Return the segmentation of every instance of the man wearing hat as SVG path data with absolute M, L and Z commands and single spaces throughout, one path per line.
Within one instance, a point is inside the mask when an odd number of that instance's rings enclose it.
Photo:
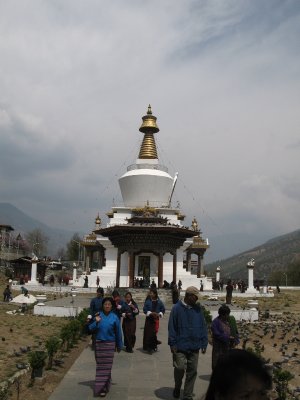
M 174 372 L 175 387 L 173 391 L 173 398 L 180 398 L 180 391 L 184 374 L 186 375 L 185 379 L 183 395 L 183 400 L 192 400 L 194 384 L 197 376 L 197 371 L 199 352 L 205 353 L 208 344 L 207 329 L 203 313 L 200 306 L 196 304 L 199 294 L 198 288 L 191 286 L 186 289 L 184 300 L 178 301 L 173 307 L 169 318 L 168 329 L 168 343 L 172 352 Z

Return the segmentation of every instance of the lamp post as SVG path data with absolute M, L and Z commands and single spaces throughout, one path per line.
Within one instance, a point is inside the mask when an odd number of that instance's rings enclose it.
M 283 274 L 285 277 L 285 285 L 287 288 L 287 273 L 283 273 Z
M 17 246 L 18 244 L 17 249 L 17 257 L 19 254 L 19 248 L 20 242 L 22 239 L 22 237 L 20 233 L 19 233 L 16 239 L 17 241 Z
M 266 276 L 264 273 L 263 278 L 263 293 L 267 293 L 268 285 L 267 287 Z
M 78 269 L 80 265 L 80 242 L 76 241 L 77 240 L 72 239 L 72 241 L 78 244 Z
M 34 249 L 36 245 L 37 246 L 41 243 L 37 242 L 33 244 L 32 249 L 32 253 L 34 253 Z M 37 255 L 38 257 L 39 248 L 37 248 Z

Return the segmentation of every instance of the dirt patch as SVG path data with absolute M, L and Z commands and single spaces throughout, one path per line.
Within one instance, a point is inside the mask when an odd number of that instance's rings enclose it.
M 300 338 L 299 334 L 300 330 L 300 291 L 282 291 L 273 298 L 262 298 L 258 299 L 260 316 L 258 322 L 254 323 L 243 322 L 239 323 L 239 330 L 241 342 L 239 346 L 253 351 L 260 355 L 269 362 L 279 367 L 292 373 L 295 377 L 290 381 L 290 385 L 293 390 L 300 388 L 300 364 L 299 360 L 300 348 Z M 245 300 L 236 300 L 241 306 L 246 305 Z
M 84 337 L 78 341 L 76 345 L 68 352 L 59 351 L 55 356 L 58 365 L 54 366 L 53 370 L 44 370 L 43 378 L 36 378 L 33 387 L 29 387 L 31 371 L 22 368 L 28 365 L 28 355 L 30 351 L 37 350 L 45 350 L 45 344 L 47 339 L 52 336 L 59 336 L 63 326 L 70 322 L 69 318 L 50 317 L 33 315 L 31 309 L 22 314 L 20 311 L 20 306 L 16 304 L 0 302 L 0 383 L 5 381 L 19 374 L 20 375 L 10 387 L 9 392 L 9 398 L 14 400 L 21 399 L 47 399 L 54 390 L 84 348 L 88 345 L 89 337 Z M 2 294 L 7 283 L 7 279 L 2 275 L 0 275 L 0 289 Z M 21 293 L 19 292 L 13 292 L 13 297 Z M 15 312 L 14 314 L 6 313 L 8 312 Z
M 24 399 L 29 400 L 47 400 L 52 393 L 83 350 L 88 344 L 88 339 L 86 339 L 80 341 L 70 352 L 63 355 L 63 365 L 54 367 L 52 370 L 44 370 L 42 378 L 35 378 L 33 385 L 31 383 L 30 376 L 30 372 L 24 375 L 20 376 L 20 378 L 15 380 L 15 383 L 10 386 L 9 393 L 9 399 L 14 400 Z
M 239 347 L 244 347 L 258 353 L 271 363 L 275 363 L 283 369 L 291 372 L 295 376 L 289 385 L 295 389 L 300 387 L 300 364 L 299 360 L 300 348 L 300 291 L 282 291 L 273 298 L 258 298 L 260 318 L 257 323 L 242 322 L 239 327 L 241 342 Z M 59 334 L 61 327 L 68 322 L 69 318 L 64 318 L 37 316 L 32 315 L 30 311 L 24 315 L 8 315 L 7 311 L 18 308 L 18 306 L 7 303 L 1 303 L 0 310 L 0 382 L 14 375 L 18 370 L 16 364 L 28 361 L 28 354 L 19 348 L 42 349 L 47 338 Z M 56 358 L 64 360 L 62 366 L 56 366 L 54 370 L 44 371 L 44 378 L 37 378 L 33 388 L 28 387 L 30 373 L 18 379 L 20 394 L 19 399 L 40 400 L 46 400 L 54 390 L 81 352 L 88 344 L 89 339 L 85 338 L 78 343 L 69 353 L 58 354 Z M 10 396 L 11 400 L 17 400 L 18 381 L 10 387 Z M 248 299 L 233 298 L 235 302 L 242 307 L 247 307 Z M 0 287 L 3 293 L 6 282 L 3 278 Z

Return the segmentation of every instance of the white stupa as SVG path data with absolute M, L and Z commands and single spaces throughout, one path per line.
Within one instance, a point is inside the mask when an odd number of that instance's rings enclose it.
M 159 130 L 156 121 L 156 117 L 152 115 L 151 107 L 149 105 L 147 115 L 143 117 L 143 123 L 139 130 L 144 133 L 144 138 L 136 164 L 129 166 L 126 173 L 119 179 L 119 183 L 123 200 L 125 206 L 130 207 L 143 207 L 147 204 L 151 207 L 168 207 L 170 202 L 170 198 L 174 181 L 165 166 L 159 164 L 154 136 Z
M 98 215 L 96 219 L 96 226 L 93 232 L 85 237 L 82 243 L 85 249 L 85 270 L 89 278 L 89 286 L 96 286 L 97 275 L 101 286 L 126 287 L 133 287 L 136 278 L 143 279 L 147 282 L 154 280 L 158 287 L 162 287 L 164 279 L 169 282 L 181 280 L 184 288 L 191 285 L 200 287 L 200 277 L 207 289 L 211 289 L 211 281 L 203 276 L 203 267 L 201 261 L 206 250 L 209 246 L 207 240 L 202 240 L 198 226 L 191 228 L 183 226 L 184 217 L 179 208 L 172 207 L 172 195 L 174 191 L 177 178 L 177 174 L 173 177 L 168 173 L 168 169 L 159 163 L 154 135 L 159 132 L 155 117 L 149 104 L 147 114 L 142 117 L 143 122 L 139 130 L 144 134 L 138 157 L 135 164 L 128 166 L 126 173 L 120 177 L 119 182 L 124 205 L 113 207 L 107 214 L 109 221 L 106 227 L 101 227 L 101 220 Z M 192 254 L 198 255 L 198 273 L 194 275 L 187 264 L 186 259 L 190 260 Z M 83 286 L 82 279 L 76 279 L 75 284 Z

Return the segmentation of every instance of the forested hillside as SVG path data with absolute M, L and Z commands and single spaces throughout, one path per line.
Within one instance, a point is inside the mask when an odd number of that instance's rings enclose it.
M 300 229 L 291 233 L 271 239 L 262 245 L 251 249 L 235 256 L 206 265 L 205 270 L 213 276 L 216 269 L 219 265 L 221 268 L 221 278 L 247 279 L 247 262 L 254 257 L 255 263 L 254 275 L 255 279 L 268 279 L 270 282 L 275 281 L 282 284 L 286 282 L 286 273 L 291 284 L 297 278 L 294 276 L 300 269 Z

